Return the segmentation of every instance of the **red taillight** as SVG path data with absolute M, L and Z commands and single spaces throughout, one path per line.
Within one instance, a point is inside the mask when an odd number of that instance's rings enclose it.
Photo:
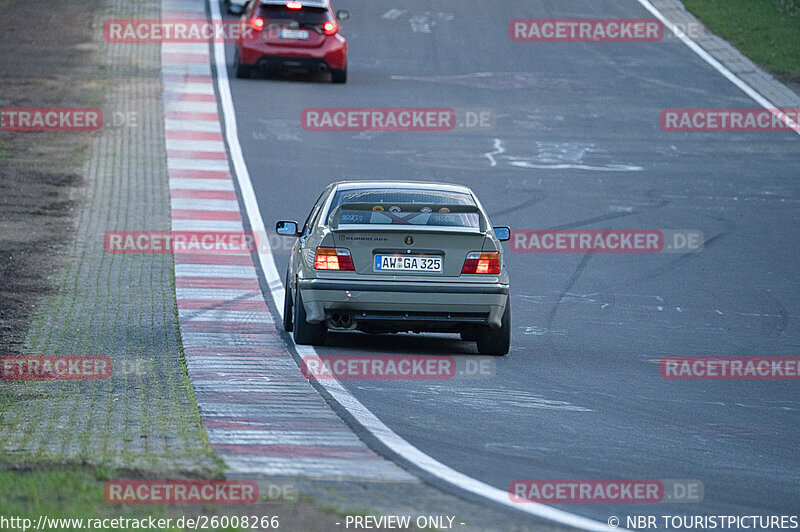
M 467 254 L 462 270 L 461 274 L 500 274 L 500 256 L 499 252 L 471 252 Z
M 318 247 L 316 251 L 314 269 L 320 270 L 354 271 L 354 266 L 351 255 L 349 250 L 344 248 L 336 248 Z
M 302 9 L 302 5 L 301 2 L 296 2 L 292 1 L 287 3 L 286 6 L 289 9 Z
M 251 28 L 255 31 L 262 31 L 265 23 L 263 18 L 261 17 L 255 17 L 251 19 L 250 20 L 250 24 Z
M 323 28 L 325 35 L 333 35 L 337 32 L 338 28 L 338 23 L 329 21 L 324 23 Z

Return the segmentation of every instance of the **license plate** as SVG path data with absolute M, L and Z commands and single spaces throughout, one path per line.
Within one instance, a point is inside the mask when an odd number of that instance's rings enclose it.
M 280 37 L 284 39 L 307 40 L 309 37 L 309 31 L 305 30 L 281 29 L 280 32 Z
M 421 272 L 442 272 L 442 258 L 437 256 L 409 255 L 375 255 L 374 271 L 398 271 Z

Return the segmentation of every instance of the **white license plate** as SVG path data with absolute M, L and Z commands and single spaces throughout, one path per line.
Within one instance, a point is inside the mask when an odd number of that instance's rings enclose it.
M 437 256 L 411 255 L 375 255 L 374 271 L 399 271 L 422 272 L 442 272 L 442 258 Z
M 284 39 L 307 40 L 309 37 L 309 31 L 305 30 L 281 29 L 280 32 L 280 37 Z

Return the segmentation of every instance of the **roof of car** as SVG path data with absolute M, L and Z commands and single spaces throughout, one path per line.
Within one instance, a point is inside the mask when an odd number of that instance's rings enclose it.
M 334 187 L 340 190 L 348 190 L 370 188 L 395 189 L 424 190 L 433 190 L 455 192 L 472 193 L 468 186 L 448 183 L 444 183 L 420 181 L 388 181 L 372 180 L 370 181 L 343 181 L 334 183 Z
M 293 0 L 298 1 L 305 7 L 309 7 L 326 8 L 330 6 L 330 0 Z M 270 5 L 284 5 L 290 0 L 261 0 L 261 4 Z

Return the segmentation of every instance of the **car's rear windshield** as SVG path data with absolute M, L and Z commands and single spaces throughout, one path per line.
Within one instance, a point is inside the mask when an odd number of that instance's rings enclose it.
M 289 9 L 284 5 L 266 5 L 262 4 L 260 7 L 260 16 L 267 21 L 293 21 L 303 25 L 317 25 L 329 21 L 328 11 L 324 8 L 310 7 L 304 7 L 301 9 Z
M 476 207 L 472 194 L 451 191 L 379 189 L 354 189 L 337 191 L 333 198 L 329 215 L 338 207 L 342 206 L 338 215 L 338 224 L 412 225 L 461 227 L 478 229 L 480 225 L 479 214 L 475 212 L 453 212 L 459 207 Z M 346 204 L 359 204 L 358 208 L 348 209 Z

